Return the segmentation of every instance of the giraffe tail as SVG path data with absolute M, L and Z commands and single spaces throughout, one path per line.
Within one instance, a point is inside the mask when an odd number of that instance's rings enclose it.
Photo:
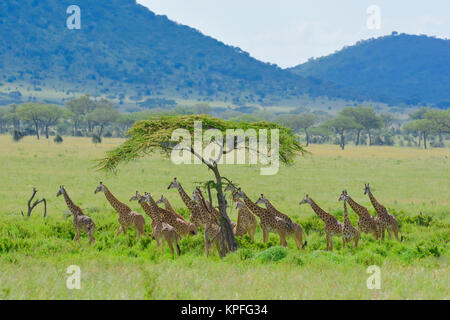
M 181 254 L 181 251 L 179 246 L 177 242 L 176 244 L 176 247 L 178 256 L 182 255 Z
M 307 245 L 307 241 L 306 239 L 303 245 L 302 244 L 302 249 L 304 249 Z

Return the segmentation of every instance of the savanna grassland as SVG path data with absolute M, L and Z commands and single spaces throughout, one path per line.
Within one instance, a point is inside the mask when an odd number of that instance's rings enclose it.
M 205 258 L 202 234 L 181 240 L 182 257 L 172 257 L 167 247 L 164 254 L 157 252 L 155 242 L 147 238 L 137 242 L 134 229 L 116 238 L 117 216 L 102 193 L 93 195 L 100 180 L 104 182 L 118 198 L 142 214 L 139 204 L 127 201 L 135 191 L 148 191 L 158 198 L 163 192 L 180 213 L 187 217 L 188 213 L 175 189 L 166 190 L 170 182 L 175 176 L 189 193 L 200 183 L 212 177 L 203 165 L 175 165 L 159 154 L 120 167 L 116 175 L 95 170 L 96 160 L 124 140 L 106 138 L 101 145 L 94 145 L 89 138 L 67 138 L 59 145 L 44 139 L 38 141 L 32 136 L 14 144 L 10 136 L 0 136 L 0 283 L 0 299 L 326 299 L 449 299 L 448 243 L 450 236 L 450 150 L 383 147 L 349 147 L 342 151 L 338 146 L 313 145 L 308 148 L 311 154 L 298 159 L 293 167 L 282 167 L 276 176 L 261 176 L 257 166 L 222 166 L 222 174 L 237 183 L 254 201 L 261 192 L 276 206 L 301 224 L 307 235 L 308 245 L 304 251 L 297 251 L 293 239 L 288 240 L 288 249 L 278 247 L 278 236 L 271 233 L 269 244 L 263 244 L 259 227 L 254 244 L 247 236 L 238 239 L 239 249 L 220 260 L 217 254 L 211 258 Z M 365 182 L 370 182 L 374 194 L 399 221 L 404 241 L 386 240 L 383 244 L 364 234 L 358 248 L 342 248 L 342 240 L 334 236 L 335 252 L 327 252 L 322 223 L 308 206 L 298 204 L 307 193 L 323 208 L 343 221 L 342 204 L 336 201 L 344 188 L 353 198 L 374 213 L 367 196 L 362 195 Z M 59 185 L 64 185 L 72 198 L 97 224 L 95 245 L 89 247 L 87 236 L 82 234 L 81 245 L 73 243 L 74 230 L 71 219 L 65 217 L 64 212 L 68 210 L 63 199 L 55 197 Z M 33 186 L 39 190 L 37 198 L 45 197 L 48 202 L 48 218 L 42 219 L 43 208 L 38 205 L 30 218 L 23 218 L 19 211 L 24 211 Z M 68 290 L 66 286 L 66 268 L 77 264 L 81 269 L 81 290 Z M 371 265 L 381 266 L 381 290 L 368 290 L 366 268 Z M 349 209 L 350 218 L 356 226 L 357 216 Z M 233 207 L 230 216 L 235 222 L 237 213 Z M 146 216 L 146 231 L 150 232 L 150 220 Z

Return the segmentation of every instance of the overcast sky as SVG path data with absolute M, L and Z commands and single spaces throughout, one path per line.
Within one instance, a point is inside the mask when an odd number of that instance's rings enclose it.
M 359 0 L 215 0 L 136 0 L 141 4 L 146 6 L 157 14 L 166 15 L 170 19 L 192 27 L 227 44 L 239 47 L 254 57 L 265 62 L 275 63 L 282 67 L 290 67 L 306 61 L 311 58 L 330 54 L 346 45 L 351 45 L 360 40 L 396 32 L 414 34 L 425 34 L 442 38 L 450 38 L 450 0 L 379 0 L 375 1 Z M 374 4 L 380 9 L 380 29 L 373 29 L 377 22 L 375 13 L 367 13 L 367 9 Z M 367 26 L 368 18 L 370 23 L 371 29 Z

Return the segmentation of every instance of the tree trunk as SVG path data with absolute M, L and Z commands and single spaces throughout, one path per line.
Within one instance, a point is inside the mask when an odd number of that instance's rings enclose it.
M 103 123 L 100 127 L 99 137 L 101 137 L 103 133 L 104 127 Z
M 359 145 L 360 141 L 360 137 L 361 129 L 357 131 L 356 143 L 355 143 L 357 147 Z
M 49 139 L 49 127 L 47 124 L 45 127 L 45 131 L 46 139 Z
M 309 135 L 306 127 L 304 130 L 304 131 L 306 135 L 306 146 L 310 145 L 309 144 Z
M 223 193 L 222 186 L 222 179 L 218 169 L 217 165 L 214 165 L 212 169 L 214 173 L 216 180 L 216 187 L 219 210 L 222 216 L 221 223 L 220 221 L 221 232 L 223 235 L 229 251 L 237 251 L 237 244 L 233 232 L 230 220 L 226 212 L 227 205 L 225 197 Z M 226 245 L 223 241 L 222 246 Z M 223 251 L 225 251 L 223 247 Z
M 341 135 L 341 149 L 344 150 L 345 146 L 345 142 L 344 131 L 342 131 L 340 135 Z
M 369 142 L 369 146 L 373 145 L 372 144 L 372 138 L 370 130 L 368 130 Z
M 423 139 L 424 145 L 424 149 L 427 149 L 427 145 L 426 141 L 427 135 L 426 133 L 423 133 Z
M 39 126 L 37 121 L 34 121 L 35 126 L 36 134 L 38 140 L 40 139 L 39 132 Z

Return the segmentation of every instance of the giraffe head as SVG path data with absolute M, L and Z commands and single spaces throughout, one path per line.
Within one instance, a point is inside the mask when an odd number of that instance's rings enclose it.
M 265 203 L 263 204 L 266 204 L 268 203 L 268 199 L 263 196 L 265 195 L 261 194 L 259 198 L 256 202 L 257 206 L 259 204 Z
M 151 194 L 147 192 L 145 192 L 143 197 L 142 195 L 142 201 L 146 201 L 146 202 L 150 203 L 152 198 Z
M 181 186 L 177 180 L 176 176 L 173 181 L 172 181 L 168 187 L 168 189 L 174 188 L 179 189 Z
M 105 187 L 101 181 L 99 184 L 99 185 L 94 192 L 94 194 L 98 193 L 99 192 L 105 192 Z
M 343 190 L 339 198 L 338 197 L 338 201 L 346 201 L 349 197 L 349 195 L 348 195 L 346 190 Z
M 236 200 L 236 209 L 239 210 L 244 206 L 244 203 L 242 201 L 238 200 L 237 202 Z
M 307 203 L 312 204 L 312 201 L 308 194 L 306 194 L 304 198 L 299 204 L 300 205 Z
M 165 199 L 164 195 L 161 195 L 161 198 L 156 201 L 157 204 L 164 203 L 165 203 L 166 197 Z
M 237 191 L 234 197 L 236 199 L 243 199 L 244 197 L 244 193 L 241 189 L 240 186 L 237 190 Z
M 61 185 L 58 190 L 57 194 L 56 195 L 57 197 L 61 195 L 65 194 L 65 190 L 64 186 Z
M 136 193 L 128 200 L 131 201 L 138 201 L 139 203 L 143 201 L 144 201 L 144 197 L 142 195 L 141 196 L 137 190 Z
M 365 195 L 370 193 L 370 187 L 368 182 L 366 185 L 365 183 L 364 194 Z
M 233 192 L 237 189 L 236 188 L 232 183 L 230 183 L 225 187 L 224 192 L 228 192 L 229 191 Z

